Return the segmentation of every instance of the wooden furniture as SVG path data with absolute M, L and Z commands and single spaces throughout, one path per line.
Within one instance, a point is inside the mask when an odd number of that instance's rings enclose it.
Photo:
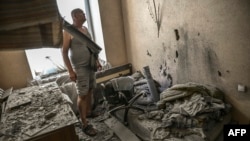
M 119 66 L 111 68 L 107 70 L 101 71 L 96 72 L 96 82 L 97 84 L 104 83 L 114 78 L 118 78 L 116 77 L 131 75 L 132 73 L 132 64 L 128 63 L 129 64 L 126 64 Z
M 72 125 L 68 125 L 70 126 L 66 126 L 62 128 L 55 130 L 52 131 L 44 134 L 42 134 L 33 138 L 28 139 L 27 141 L 79 141 L 78 136 L 76 136 L 75 129 L 76 128 Z
M 0 130 L 3 135 L 0 139 L 12 141 L 18 140 L 31 141 L 69 141 L 79 141 L 78 137 L 76 134 L 74 124 L 78 122 L 78 120 L 69 105 L 68 102 L 57 86 L 54 82 L 46 84 L 42 86 L 37 86 L 27 87 L 22 89 L 14 90 L 12 94 L 8 98 L 1 121 L 3 125 L 2 129 Z

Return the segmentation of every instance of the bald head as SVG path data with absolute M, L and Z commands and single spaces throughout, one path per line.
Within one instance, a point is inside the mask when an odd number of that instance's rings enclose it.
M 84 23 L 86 20 L 85 14 L 82 9 L 78 8 L 75 9 L 74 8 L 71 12 L 71 14 L 74 24 L 75 24 L 79 25 Z
M 83 13 L 83 10 L 79 8 L 75 8 L 77 9 L 73 9 L 71 12 L 71 17 L 74 18 L 77 13 Z

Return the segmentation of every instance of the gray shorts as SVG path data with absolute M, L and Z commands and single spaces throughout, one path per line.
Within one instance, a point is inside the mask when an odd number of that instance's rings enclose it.
M 96 79 L 95 72 L 89 68 L 87 67 L 81 67 L 83 68 L 79 68 L 75 69 L 77 77 L 76 83 L 77 93 L 77 94 L 81 96 L 86 95 L 87 95 L 88 91 L 91 89 L 96 88 Z

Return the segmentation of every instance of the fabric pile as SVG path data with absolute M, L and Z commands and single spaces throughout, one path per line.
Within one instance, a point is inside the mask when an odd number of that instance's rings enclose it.
M 152 138 L 155 140 L 171 139 L 176 138 L 183 139 L 188 136 L 189 136 L 196 140 L 205 140 L 207 137 L 205 133 L 206 131 L 211 130 L 211 123 L 217 123 L 223 120 L 223 117 L 228 114 L 232 106 L 224 101 L 224 96 L 223 92 L 216 87 L 209 85 L 204 85 L 190 82 L 185 84 L 178 84 L 161 92 L 160 99 L 157 103 L 158 109 L 153 111 L 149 111 L 139 116 L 139 120 L 154 120 L 159 123 L 152 134 Z

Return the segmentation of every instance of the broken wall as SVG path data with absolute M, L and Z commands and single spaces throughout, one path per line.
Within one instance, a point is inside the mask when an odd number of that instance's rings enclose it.
M 250 42 L 249 38 L 250 34 L 250 1 L 246 0 L 234 1 L 236 0 L 212 0 L 208 1 L 198 0 L 175 1 L 159 0 L 155 0 L 155 8 L 152 0 L 142 0 L 138 1 L 122 0 L 123 18 L 126 43 L 128 58 L 128 62 L 132 63 L 135 70 L 141 70 L 144 66 L 148 65 L 154 78 L 163 84 L 171 84 L 185 83 L 190 81 L 200 83 L 211 84 L 215 85 L 225 92 L 227 98 L 232 104 L 234 108 L 234 118 L 244 123 L 249 123 L 250 115 L 248 111 L 250 108 L 250 92 L 238 92 L 237 89 L 238 84 L 244 85 L 249 88 L 250 86 L 250 55 Z
M 0 28 L 0 88 L 6 89 L 10 87 L 18 88 L 22 88 L 27 86 L 27 82 L 32 79 L 32 76 L 24 49 L 29 49 L 46 47 L 59 48 L 62 41 L 62 30 L 61 19 L 58 12 L 56 0 L 34 0 L 28 1 L 12 0 L 11 2 L 7 0 L 0 0 L 0 21 L 1 19 Z

